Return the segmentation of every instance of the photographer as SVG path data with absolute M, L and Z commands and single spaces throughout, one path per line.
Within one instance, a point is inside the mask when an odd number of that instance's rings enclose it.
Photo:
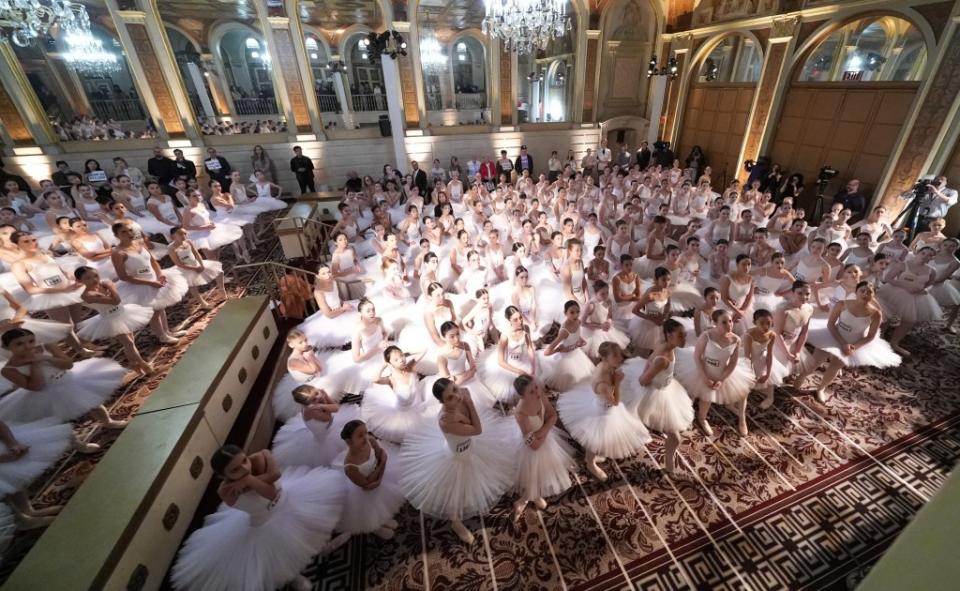
M 918 197 L 918 187 L 901 194 L 902 199 L 909 200 L 917 198 L 917 230 L 922 231 L 928 229 L 930 221 L 939 218 L 945 218 L 949 209 L 958 202 L 958 194 L 957 190 L 946 187 L 947 179 L 945 175 L 939 175 L 925 185 L 925 192 Z
M 850 209 L 853 213 L 853 219 L 859 220 L 862 216 L 866 208 L 866 198 L 860 191 L 860 180 L 856 179 L 851 179 L 847 184 L 845 188 L 835 195 L 833 199 L 833 203 L 841 203 L 845 209 Z

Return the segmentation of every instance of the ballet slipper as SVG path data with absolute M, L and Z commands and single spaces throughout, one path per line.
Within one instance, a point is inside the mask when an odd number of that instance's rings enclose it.
M 523 500 L 517 502 L 514 506 L 513 517 L 513 522 L 519 522 L 523 516 L 527 505 L 527 501 Z
M 142 364 L 137 364 L 135 367 L 135 371 L 140 377 L 144 377 L 149 376 L 155 373 L 156 369 L 152 365 L 148 363 L 144 363 Z
M 475 537 L 464 525 L 461 521 L 451 521 L 451 527 L 464 544 L 471 545 L 475 542 Z
M 98 452 L 102 449 L 101 446 L 95 443 L 85 443 L 77 442 L 74 447 L 79 453 L 84 454 L 93 454 Z
M 774 404 L 775 400 L 775 394 L 772 388 L 766 394 L 764 400 L 759 404 L 760 408 L 765 410 L 770 408 Z
M 179 344 L 180 340 L 170 335 L 165 335 L 158 340 L 163 344 Z
M 22 514 L 17 514 L 16 523 L 17 521 L 17 530 L 26 531 L 48 527 L 54 521 L 55 517 L 53 516 L 33 516 Z
M 385 526 L 380 528 L 374 532 L 379 538 L 386 540 L 392 539 L 395 534 L 394 530 Z
M 747 423 L 745 418 L 741 416 L 738 426 L 738 434 L 742 437 L 747 437 L 749 433 Z
M 827 400 L 827 395 L 826 390 L 821 388 L 815 391 L 815 398 L 820 404 L 825 404 Z
M 112 419 L 106 422 L 100 424 L 104 429 L 113 430 L 119 430 L 124 428 L 128 423 L 128 421 L 122 420 L 116 420 Z
M 323 548 L 322 554 L 328 554 L 334 551 L 346 543 L 350 538 L 350 534 L 346 533 L 341 533 L 334 538 Z
M 697 418 L 697 424 L 706 436 L 713 436 L 713 431 L 710 425 L 705 418 Z
M 596 464 L 596 460 L 587 463 L 587 470 L 596 478 L 600 481 L 605 482 L 609 476 Z
M 594 457 L 594 461 L 598 463 L 602 463 L 606 461 L 607 458 L 605 456 L 595 455 Z
M 28 515 L 34 517 L 46 517 L 58 515 L 64 506 L 60 505 L 55 505 L 53 506 L 37 509 L 31 506 Z
M 546 509 L 547 505 L 547 504 L 546 500 L 542 497 L 538 497 L 538 498 L 534 500 L 534 504 L 538 509 L 542 510 Z
M 172 331 L 171 330 L 170 335 L 177 338 L 186 336 L 188 333 L 188 331 L 182 330 L 178 330 L 176 331 Z
M 97 357 L 101 357 L 105 354 L 103 350 L 90 349 L 86 348 L 81 348 L 83 349 L 78 350 L 78 354 L 82 357 L 90 358 Z
M 308 579 L 302 575 L 298 575 L 297 577 L 290 582 L 290 587 L 295 591 L 312 591 L 313 587 L 313 583 Z

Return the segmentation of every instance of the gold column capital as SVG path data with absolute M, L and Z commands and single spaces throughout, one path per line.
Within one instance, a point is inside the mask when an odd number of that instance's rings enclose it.
M 134 10 L 118 10 L 117 15 L 122 22 L 130 24 L 146 24 L 147 15 L 144 11 Z
M 411 23 L 408 21 L 394 21 L 391 28 L 401 33 L 409 33 L 411 28 Z
M 285 29 L 289 28 L 290 24 L 290 18 L 285 16 L 268 16 L 267 20 L 270 25 L 271 29 Z
M 779 16 L 772 19 L 771 35 L 768 43 L 788 43 L 794 38 L 799 28 L 801 21 L 801 16 L 798 14 Z

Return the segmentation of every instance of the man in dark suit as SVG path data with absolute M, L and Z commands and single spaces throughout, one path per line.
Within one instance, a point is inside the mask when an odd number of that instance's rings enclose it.
M 526 145 L 522 145 L 520 149 L 520 154 L 513 165 L 519 176 L 526 169 L 529 173 L 530 178 L 534 178 L 534 165 L 532 155 L 528 154 L 527 147 Z
M 7 181 L 11 180 L 16 182 L 20 190 L 25 192 L 29 195 L 31 199 L 35 198 L 29 185 L 22 176 L 6 171 L 4 162 L 0 158 L 0 188 L 3 188 Z
M 215 148 L 211 147 L 207 150 L 208 157 L 204 160 L 204 167 L 211 180 L 215 180 L 219 182 L 224 192 L 228 192 L 230 185 L 230 175 L 232 169 L 228 161 L 223 157 L 218 155 Z
M 314 176 L 314 165 L 311 159 L 303 155 L 301 146 L 295 146 L 293 149 L 295 155 L 290 162 L 291 171 L 295 173 L 296 178 L 300 188 L 301 193 L 312 192 L 316 192 Z
M 420 194 L 424 199 L 425 203 L 429 202 L 429 194 L 427 190 L 428 182 L 426 173 L 420 169 L 417 161 L 411 161 L 411 175 L 415 185 L 418 189 Z
M 174 156 L 174 171 L 176 177 L 184 176 L 188 179 L 196 179 L 196 167 L 193 161 L 186 159 L 182 150 L 178 149 L 173 150 Z
M 163 150 L 160 146 L 156 146 L 153 150 L 153 155 L 148 162 L 148 174 L 156 180 L 162 186 L 167 186 L 175 176 L 175 164 L 172 159 L 163 155 Z
M 640 147 L 636 153 L 636 162 L 639 166 L 641 170 L 645 170 L 650 164 L 651 156 L 651 152 L 648 145 L 648 142 L 642 141 Z
M 862 216 L 866 208 L 867 200 L 860 190 L 860 180 L 856 179 L 852 179 L 847 184 L 847 186 L 834 196 L 833 203 L 841 203 L 845 209 L 849 209 L 854 214 L 850 221 L 856 221 Z

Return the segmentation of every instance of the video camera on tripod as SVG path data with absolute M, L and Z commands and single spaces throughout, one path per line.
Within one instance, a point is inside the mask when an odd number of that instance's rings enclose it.
M 916 183 L 912 191 L 913 195 L 906 207 L 904 208 L 894 221 L 893 227 L 900 227 L 905 226 L 909 228 L 910 236 L 914 236 L 921 218 L 927 217 L 929 211 L 929 207 L 920 207 L 934 185 L 934 179 L 930 178 L 920 178 Z
M 811 221 L 816 222 L 821 218 L 823 211 L 824 192 L 829 182 L 839 174 L 839 170 L 835 169 L 828 165 L 824 165 L 819 171 L 816 183 L 817 189 L 816 203 L 814 208 Z

